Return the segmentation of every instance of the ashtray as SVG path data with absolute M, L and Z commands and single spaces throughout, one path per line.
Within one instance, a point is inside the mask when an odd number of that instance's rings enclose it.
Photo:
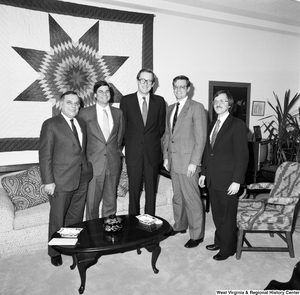
M 103 224 L 105 233 L 106 232 L 114 232 L 118 231 L 122 229 L 122 221 L 121 217 L 114 215 L 109 215 L 109 216 L 105 218 Z

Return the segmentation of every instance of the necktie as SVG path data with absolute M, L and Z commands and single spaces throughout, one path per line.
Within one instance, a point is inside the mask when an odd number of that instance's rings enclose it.
M 180 103 L 178 102 L 176 106 L 176 110 L 173 118 L 172 130 L 172 134 L 173 133 L 176 122 L 177 121 L 178 111 Z
M 211 142 L 211 147 L 213 147 L 217 136 L 218 130 L 219 132 L 220 120 L 217 120 L 213 133 L 211 137 L 211 141 L 210 144 Z
M 78 144 L 81 149 L 81 146 L 78 135 L 76 127 L 74 123 L 74 121 L 72 118 L 70 121 L 72 126 L 72 130 Z
M 103 109 L 103 133 L 106 140 L 107 141 L 109 137 L 110 133 L 109 120 L 108 115 L 106 109 Z
M 147 117 L 147 106 L 146 97 L 143 97 L 142 111 L 142 115 L 144 123 L 144 125 L 146 125 Z

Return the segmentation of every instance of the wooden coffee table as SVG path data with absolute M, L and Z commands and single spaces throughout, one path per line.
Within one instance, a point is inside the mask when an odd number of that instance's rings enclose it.
M 79 290 L 80 295 L 85 291 L 86 273 L 87 269 L 97 263 L 98 260 L 101 256 L 118 253 L 123 253 L 128 251 L 137 250 L 137 254 L 141 254 L 141 248 L 145 248 L 152 253 L 151 265 L 154 273 L 158 273 L 159 271 L 156 267 L 156 262 L 161 251 L 159 243 L 166 238 L 164 234 L 172 229 L 170 225 L 166 220 L 158 217 L 164 223 L 158 228 L 152 231 L 148 231 L 139 227 L 139 222 L 135 215 L 121 215 L 122 221 L 122 228 L 120 231 L 113 233 L 104 232 L 103 225 L 104 218 L 97 219 L 75 224 L 69 227 L 83 228 L 78 237 L 78 243 L 74 246 L 52 246 L 58 251 L 63 254 L 73 256 L 73 263 L 70 267 L 71 269 L 78 268 L 81 280 L 81 284 Z M 52 238 L 60 238 L 60 234 L 54 233 Z

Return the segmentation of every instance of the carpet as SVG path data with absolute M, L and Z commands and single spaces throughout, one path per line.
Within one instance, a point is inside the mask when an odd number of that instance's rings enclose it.
M 288 253 L 277 253 L 243 252 L 241 259 L 237 260 L 234 256 L 224 261 L 216 261 L 211 258 L 216 252 L 207 251 L 204 246 L 213 242 L 214 228 L 210 212 L 206 216 L 206 227 L 205 240 L 198 247 L 190 249 L 185 248 L 184 245 L 189 238 L 188 233 L 169 237 L 161 243 L 162 250 L 156 265 L 159 270 L 159 274 L 154 274 L 151 267 L 151 254 L 143 248 L 140 256 L 134 251 L 121 254 L 104 256 L 99 259 L 98 263 L 87 270 L 87 275 L 85 295 L 107 295 L 116 294 L 129 295 L 198 294 L 202 295 L 216 294 L 216 290 L 263 290 L 272 279 L 284 282 L 290 279 L 295 264 L 299 261 L 300 253 L 300 234 L 297 229 L 293 237 L 296 258 L 290 258 Z M 63 256 L 63 265 L 59 267 L 52 266 L 46 250 L 40 250 L 21 255 L 15 255 L 0 260 L 1 295 L 16 295 L 20 294 L 37 295 L 53 294 L 60 295 L 79 294 L 78 289 L 80 285 L 80 277 L 77 269 L 71 270 L 72 259 L 68 256 Z M 279 237 L 272 238 L 267 235 L 252 234 L 249 240 L 255 244 L 255 240 L 265 244 L 269 242 L 279 245 L 284 244 Z

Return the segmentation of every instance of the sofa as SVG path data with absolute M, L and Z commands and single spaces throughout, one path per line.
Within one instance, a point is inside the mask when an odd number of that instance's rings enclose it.
M 48 225 L 49 211 L 50 207 L 48 199 L 45 199 L 45 194 L 41 183 L 38 164 L 27 165 L 15 165 L 13 169 L 0 169 L 0 237 L 0 258 L 6 257 L 10 255 L 24 253 L 39 249 L 47 249 Z M 166 219 L 170 224 L 173 223 L 172 199 L 173 195 L 171 180 L 168 178 L 160 175 L 159 179 L 156 206 L 156 215 Z M 117 209 L 117 215 L 128 214 L 129 193 L 124 186 L 124 181 L 126 184 L 126 176 L 124 176 L 124 169 L 123 167 L 118 188 Z M 22 190 L 17 199 L 12 198 L 11 193 L 15 193 L 15 187 L 20 186 L 21 182 L 23 185 Z M 34 191 L 34 199 L 26 200 L 23 196 L 30 192 Z M 141 208 L 144 208 L 145 201 L 144 190 L 141 196 Z M 13 184 L 9 191 L 7 184 Z M 11 170 L 15 171 L 11 173 L 3 173 L 3 171 L 8 172 Z M 22 170 L 25 166 L 30 168 Z M 31 173 L 28 178 L 29 171 Z M 39 198 L 39 202 L 35 201 Z

